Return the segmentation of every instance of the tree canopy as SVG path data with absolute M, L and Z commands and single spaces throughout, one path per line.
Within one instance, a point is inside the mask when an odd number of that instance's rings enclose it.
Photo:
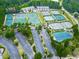
M 39 52 L 35 54 L 34 59 L 42 59 L 42 54 Z
M 70 12 L 79 12 L 79 0 L 63 0 L 63 4 L 64 8 Z

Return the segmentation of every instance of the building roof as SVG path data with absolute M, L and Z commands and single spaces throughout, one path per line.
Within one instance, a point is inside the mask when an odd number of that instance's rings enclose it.
M 53 23 L 48 26 L 52 29 L 58 30 L 61 29 L 63 29 L 63 25 L 62 27 L 61 23 Z
M 47 21 L 49 21 L 54 20 L 52 16 L 46 16 L 43 18 Z
M 67 28 L 71 28 L 72 26 L 73 25 L 69 22 L 63 22 L 61 23 L 55 23 L 49 24 L 49 26 L 51 29 L 58 30 Z
M 53 0 L 51 1 L 59 2 L 59 0 Z
M 34 6 L 31 6 L 29 7 L 24 8 L 20 9 L 24 11 L 22 12 L 28 12 L 30 10 L 34 10 L 36 8 Z
M 62 22 L 64 23 L 60 23 L 62 24 L 64 28 L 71 28 L 72 26 L 73 25 L 69 22 Z
M 50 15 L 50 12 L 44 12 L 46 11 L 40 13 L 44 14 L 42 15 L 45 16 Z
M 43 11 L 47 12 L 48 11 L 51 9 L 47 6 L 37 6 L 36 8 L 37 10 L 42 12 Z
M 54 10 L 50 12 L 53 14 L 60 14 L 58 10 Z
M 49 9 L 49 7 L 47 6 L 38 6 L 35 8 L 40 9 Z

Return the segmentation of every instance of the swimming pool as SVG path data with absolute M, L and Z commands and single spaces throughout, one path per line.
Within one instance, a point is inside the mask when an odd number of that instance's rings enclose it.
M 63 15 L 60 15 L 60 14 L 54 14 L 51 16 L 54 17 L 56 20 L 60 20 L 61 21 L 61 20 L 65 20 L 65 17 Z M 55 17 L 54 16 L 55 16 Z
M 9 14 L 7 14 L 6 17 L 6 24 L 7 26 L 11 26 L 12 24 L 13 19 L 13 15 Z
M 57 32 L 53 33 L 54 37 L 56 40 L 56 41 L 60 42 L 64 40 L 72 38 L 72 35 L 68 32 Z
M 29 13 L 28 15 L 27 13 L 28 21 L 29 22 L 33 24 L 40 24 L 40 22 L 38 17 L 36 13 Z
M 22 23 L 20 24 L 26 23 L 26 14 L 16 14 L 15 17 L 14 23 Z

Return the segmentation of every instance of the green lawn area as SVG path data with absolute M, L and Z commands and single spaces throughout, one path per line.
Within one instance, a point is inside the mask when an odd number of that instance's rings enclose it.
M 8 59 L 9 58 L 9 54 L 7 50 L 8 49 L 6 49 L 3 55 L 3 59 Z

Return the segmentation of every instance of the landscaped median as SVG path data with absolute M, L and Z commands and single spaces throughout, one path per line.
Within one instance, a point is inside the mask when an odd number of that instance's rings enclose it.
M 73 24 L 74 25 L 78 24 L 78 22 L 68 11 L 63 8 L 62 9 L 63 13 Z

